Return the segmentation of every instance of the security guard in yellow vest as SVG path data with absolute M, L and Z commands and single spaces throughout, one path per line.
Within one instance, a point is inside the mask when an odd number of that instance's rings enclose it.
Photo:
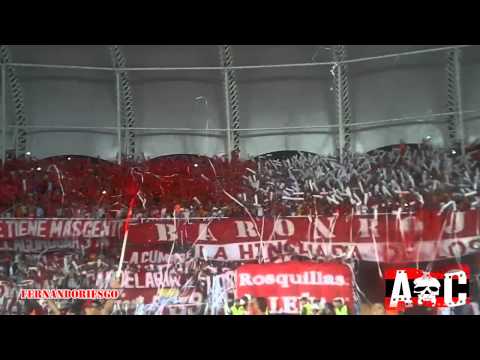
M 309 298 L 307 297 L 302 297 L 300 300 L 300 315 L 313 315 L 313 306 L 311 303 Z
M 244 299 L 236 299 L 234 305 L 230 308 L 231 314 L 232 315 L 246 315 L 247 313 L 246 308 L 246 304 Z
M 343 298 L 336 298 L 333 300 L 333 304 L 335 311 L 335 315 L 349 315 L 348 311 L 348 307 L 345 305 L 344 300 Z

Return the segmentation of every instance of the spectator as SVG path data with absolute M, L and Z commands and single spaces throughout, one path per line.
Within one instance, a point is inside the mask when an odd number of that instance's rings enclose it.
M 332 303 L 326 303 L 322 312 L 322 315 L 335 315 L 335 309 Z
M 38 218 L 44 218 L 45 213 L 44 210 L 41 206 L 37 206 L 36 209 L 35 217 Z
M 310 299 L 308 297 L 304 296 L 300 298 L 300 315 L 313 315 L 313 306 Z
M 444 307 L 442 308 L 438 308 L 437 313 L 439 315 L 445 316 L 445 315 L 449 316 L 447 315 L 453 315 L 452 310 L 452 309 L 448 307 Z
M 246 309 L 246 303 L 244 299 L 243 298 L 241 299 L 236 299 L 234 302 L 234 303 L 230 309 L 230 314 L 233 315 L 245 315 L 247 314 Z
M 312 314 L 315 315 L 321 315 L 321 308 L 319 304 L 318 303 L 314 303 L 312 306 Z
M 383 304 L 379 303 L 375 303 L 371 305 L 370 310 L 370 315 L 386 315 L 386 312 L 384 307 Z
M 466 304 L 464 305 L 452 308 L 452 314 L 455 315 L 474 315 L 474 311 L 472 305 L 470 304 Z
M 259 297 L 261 298 L 258 298 L 252 299 L 251 304 L 250 303 L 249 315 L 267 315 L 269 314 L 268 307 L 268 302 L 266 298 Z
M 335 311 L 335 315 L 349 315 L 348 307 L 346 305 L 343 298 L 339 297 L 333 300 L 333 304 Z

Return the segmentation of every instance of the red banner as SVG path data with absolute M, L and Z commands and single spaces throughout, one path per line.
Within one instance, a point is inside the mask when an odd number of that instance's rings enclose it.
M 236 280 L 236 298 L 249 294 L 254 297 L 263 297 L 269 299 L 269 308 L 271 313 L 290 314 L 299 314 L 299 297 L 305 297 L 331 303 L 335 297 L 342 297 L 351 312 L 353 304 L 353 296 L 352 275 L 350 269 L 346 266 L 341 264 L 329 263 L 322 264 L 301 262 L 290 262 L 279 264 L 254 264 L 241 266 L 237 269 Z
M 394 263 L 417 261 L 422 262 L 457 257 L 476 252 L 480 249 L 479 212 L 473 211 L 450 213 L 439 215 L 433 212 L 421 211 L 415 214 L 365 216 L 290 218 L 224 219 L 188 222 L 184 220 L 168 221 L 140 224 L 131 224 L 129 232 L 128 243 L 133 249 L 147 246 L 155 248 L 162 244 L 174 242 L 181 245 L 194 246 L 195 256 L 219 261 L 245 261 L 276 258 L 284 254 L 296 254 L 313 257 L 338 257 L 354 255 L 361 260 Z M 33 220 L 8 220 L 0 221 L 0 249 L 11 247 L 9 243 L 13 239 L 52 240 L 83 239 L 98 239 L 102 238 L 121 239 L 121 221 L 73 220 Z

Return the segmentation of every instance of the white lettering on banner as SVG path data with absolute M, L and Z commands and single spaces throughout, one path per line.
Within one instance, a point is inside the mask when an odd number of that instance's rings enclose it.
M 381 261 L 385 261 L 393 263 L 398 262 L 405 262 L 406 260 L 415 261 L 429 261 L 439 260 L 462 256 L 477 252 L 480 246 L 480 237 L 470 237 L 466 238 L 444 240 L 439 242 L 431 241 L 426 241 L 415 243 L 412 251 L 406 253 L 403 244 L 399 243 L 391 243 L 385 249 L 387 252 L 385 256 L 380 256 Z M 357 244 L 364 260 L 369 261 L 376 261 L 373 245 L 369 244 Z
M 129 263 L 134 264 L 166 264 L 170 256 L 170 253 L 166 253 L 162 251 L 158 250 L 147 250 L 142 252 L 136 251 L 131 252 Z M 171 255 L 170 263 L 175 263 L 184 262 L 186 258 L 186 255 L 181 253 L 175 253 Z
M 448 248 L 448 253 L 449 257 L 457 257 L 455 258 L 461 257 L 465 255 L 467 251 L 466 247 L 462 242 L 458 241 L 450 244 L 450 245 Z
M 269 308 L 272 314 L 298 314 L 299 310 L 298 309 L 298 299 L 294 297 L 285 296 L 283 297 L 268 297 L 269 303 Z
M 106 221 L 102 222 L 102 226 L 103 228 L 101 232 L 100 236 L 104 237 L 108 237 L 110 233 L 109 225 Z M 116 231 L 113 232 L 116 233 Z
M 453 217 L 448 215 L 447 224 L 445 228 L 445 232 L 448 234 L 455 234 L 459 233 L 464 230 L 465 226 L 465 213 L 463 212 L 456 212 Z
M 255 238 L 259 236 L 252 221 L 235 221 L 235 222 L 237 229 L 237 237 L 240 238 Z
M 330 274 L 323 274 L 322 272 L 314 271 L 308 271 L 301 274 L 272 274 L 256 275 L 252 276 L 251 274 L 244 273 L 240 273 L 239 286 L 256 286 L 267 285 L 267 280 L 269 285 L 278 285 L 285 289 L 290 288 L 291 285 L 317 285 L 322 286 L 326 285 L 335 286 L 343 286 L 348 285 L 343 275 L 334 276 Z
M 154 278 L 152 273 L 149 272 L 145 274 L 145 287 L 148 288 L 152 288 L 156 287 Z
M 326 227 L 324 223 L 317 217 L 315 219 L 314 226 L 314 230 L 313 239 L 315 240 L 332 239 L 336 237 L 334 233 L 330 231 L 330 229 Z M 328 219 L 330 223 L 331 224 L 334 218 L 335 217 L 329 217 Z
M 108 237 L 117 235 L 118 224 L 99 221 L 83 221 L 61 220 L 53 220 L 49 221 L 41 220 L 29 220 L 25 221 L 5 221 L 2 224 L 7 226 L 7 234 L 5 234 L 5 227 L 0 227 L 0 238 L 9 238 L 13 240 L 16 238 L 24 237 L 47 238 L 49 239 L 65 237 L 73 237 L 96 238 L 106 236 Z
M 30 222 L 27 222 L 28 227 L 27 234 L 25 235 L 36 236 L 37 236 L 37 222 L 35 221 L 29 221 Z
M 240 273 L 240 278 L 239 282 L 240 286 L 253 286 L 253 284 L 251 280 L 251 275 L 249 274 L 244 273 Z
M 17 224 L 17 231 L 16 231 L 19 237 L 27 236 L 28 234 L 28 222 L 26 221 L 19 221 Z
M 194 257 L 198 258 L 203 259 L 207 258 L 206 254 L 204 252 L 204 247 L 202 246 L 195 246 L 194 249 Z
M 270 259 L 290 253 L 293 251 L 297 254 L 314 257 L 324 257 L 326 253 L 331 254 L 339 258 L 352 256 L 362 260 L 364 255 L 360 251 L 358 246 L 370 245 L 369 244 L 341 243 L 328 244 L 324 243 L 302 242 L 296 245 L 288 244 L 287 240 L 276 240 L 272 241 L 236 243 L 219 246 L 211 244 L 195 245 L 194 254 L 195 257 L 205 259 L 223 259 L 227 261 L 244 261 L 255 260 L 259 258 L 260 251 L 262 248 L 262 257 L 265 259 Z M 373 251 L 372 259 L 375 259 Z
M 197 241 L 218 241 L 218 239 L 214 236 L 209 227 L 209 224 L 201 223 L 199 223 L 198 226 L 198 234 Z
M 265 284 L 268 285 L 273 285 L 275 282 L 275 276 L 274 278 L 273 274 L 270 274 L 265 276 Z
M 92 222 L 90 221 L 72 221 L 70 225 L 69 224 L 70 231 L 69 229 L 70 236 L 75 237 L 79 236 L 84 237 L 90 238 L 91 236 L 91 230 L 90 232 Z M 77 232 L 76 233 L 75 229 L 78 228 Z
M 241 244 L 237 245 L 239 246 L 240 259 L 250 260 L 258 257 L 258 255 L 255 255 L 254 248 L 254 244 L 250 243 L 244 243 L 246 244 Z
M 269 309 L 272 314 L 275 314 L 279 312 L 277 309 L 277 303 L 279 298 L 274 296 L 271 296 L 268 298 L 269 302 Z
M 293 222 L 287 219 L 280 219 L 275 222 L 274 226 L 274 230 L 275 234 L 282 236 L 288 236 L 288 237 L 293 235 L 295 231 L 295 228 Z M 287 232 L 284 231 L 284 230 L 286 226 Z
M 284 296 L 283 298 L 282 296 L 283 304 L 283 311 L 281 310 L 282 313 L 289 314 L 293 314 L 298 313 L 298 309 L 297 306 L 298 300 L 296 297 Z
M 135 285 L 134 287 L 138 289 L 141 288 L 145 288 L 145 286 L 140 284 L 139 274 L 137 273 L 136 273 L 133 275 L 135 280 Z M 145 273 L 145 278 L 146 278 L 149 273 Z M 150 275 L 151 277 L 151 272 Z
M 379 235 L 377 227 L 378 225 L 378 220 L 374 218 L 359 218 L 360 226 L 359 233 L 359 237 L 362 238 L 370 238 L 372 235 L 379 239 Z
M 123 283 L 123 287 L 126 288 L 135 288 L 134 282 L 135 282 L 134 274 L 131 273 L 127 271 L 125 274 Z
M 93 222 L 92 233 L 92 237 L 96 238 L 97 237 L 102 236 L 101 234 L 100 223 L 99 221 L 95 221 Z
M 75 221 L 73 221 L 69 227 L 69 233 L 70 233 L 72 237 L 79 237 L 84 235 L 86 233 L 83 231 L 87 222 Z M 65 225 L 64 228 L 65 230 Z
M 82 234 L 83 237 L 92 238 L 93 236 L 93 228 L 94 222 L 90 221 L 86 221 L 85 220 L 83 229 Z
M 83 230 L 82 232 L 84 237 L 92 237 L 91 233 L 92 231 L 92 222 L 90 221 L 85 221 L 83 225 Z
M 287 296 L 279 297 L 271 296 L 267 299 L 269 300 L 269 305 L 270 313 L 275 314 L 299 314 L 298 299 L 299 298 Z M 323 296 L 320 301 L 324 303 L 327 301 Z M 310 298 L 310 293 L 306 293 L 302 295 Z
M 157 230 L 158 236 L 159 241 L 176 241 L 178 238 L 177 232 L 176 228 L 174 224 L 155 224 Z
M 227 253 L 226 255 L 225 248 L 223 246 L 219 246 L 215 255 L 213 258 L 215 260 L 220 260 L 218 259 L 224 260 L 228 260 Z
M 42 237 L 46 237 L 46 228 L 47 222 L 44 220 L 40 220 L 38 223 L 38 230 L 37 237 L 44 238 Z
M 71 235 L 71 225 L 72 227 L 71 221 L 65 221 L 63 225 L 62 236 L 65 237 L 70 237 Z
M 276 276 L 275 277 L 275 283 L 277 283 L 281 285 L 281 287 L 286 288 L 288 288 L 289 287 L 288 282 L 288 276 L 285 274 L 280 274 Z
M 450 258 L 477 252 L 480 248 L 480 236 L 445 240 L 440 242 L 426 241 L 415 243 L 412 252 L 405 253 L 403 244 L 390 242 L 387 249 L 387 243 L 378 243 L 376 250 L 374 244 L 370 243 L 323 243 L 303 242 L 294 245 L 288 244 L 286 240 L 267 241 L 263 243 L 263 259 L 270 259 L 293 252 L 304 256 L 323 257 L 327 254 L 337 257 L 352 257 L 364 261 L 377 261 L 377 252 L 381 262 L 403 262 L 407 260 L 416 261 L 418 256 L 418 261 L 431 261 L 435 256 L 435 259 Z M 248 261 L 258 259 L 261 246 L 261 242 L 247 242 L 223 245 L 220 253 L 225 253 L 226 261 Z M 195 245 L 194 257 L 205 259 L 214 259 L 219 254 L 219 246 L 211 244 Z
M 102 236 L 104 235 L 102 235 L 101 222 L 99 221 L 95 221 L 93 222 L 92 233 L 92 237 L 96 238 Z
M 8 233 L 7 237 L 10 238 L 11 238 L 15 237 L 14 228 L 15 221 L 6 221 L 5 223 L 7 224 L 8 228 Z
M 138 260 L 139 254 L 139 252 L 135 252 L 137 251 L 133 252 L 132 253 L 130 257 L 129 263 L 132 264 L 138 264 L 139 262 L 139 258 Z
M 124 270 L 123 275 L 122 287 L 126 289 L 134 289 L 157 288 L 163 287 L 166 288 L 180 288 L 181 286 L 180 278 L 174 274 L 174 266 L 170 265 L 159 266 L 159 271 L 134 273 Z M 114 276 L 114 271 L 109 271 L 105 272 L 98 272 L 96 276 L 96 288 L 108 288 Z
M 62 221 L 51 221 L 50 224 L 50 232 L 49 237 L 52 238 L 57 237 L 61 237 L 62 229 Z
M 155 283 L 155 286 L 158 288 L 162 286 L 162 273 L 158 272 L 157 272 L 153 274 Z
M 9 230 L 7 237 L 13 239 L 27 236 L 39 238 L 46 238 L 51 239 L 65 237 L 73 237 L 94 238 L 114 236 L 118 233 L 119 224 L 102 221 L 88 221 L 56 220 L 47 221 L 43 220 L 32 220 L 28 221 L 15 221 L 3 222 L 8 226 Z

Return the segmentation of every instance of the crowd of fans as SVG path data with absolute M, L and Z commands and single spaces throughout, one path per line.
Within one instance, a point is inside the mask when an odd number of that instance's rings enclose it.
M 105 305 L 106 301 L 49 301 L 20 300 L 19 296 L 22 289 L 103 289 L 120 288 L 123 282 L 116 282 L 115 275 L 119 265 L 120 251 L 119 246 L 98 246 L 88 251 L 51 249 L 40 253 L 24 253 L 6 252 L 0 253 L 0 314 L 60 314 L 84 310 L 85 305 L 97 309 Z M 144 265 L 132 264 L 125 260 L 123 269 L 125 274 L 133 275 L 145 271 L 154 272 L 161 271 L 164 277 L 178 280 L 171 283 L 182 284 L 175 295 L 166 297 L 161 292 L 153 296 L 153 300 L 145 304 L 143 295 L 129 294 L 124 290 L 119 299 L 112 303 L 109 312 L 114 315 L 153 314 L 168 314 L 168 305 L 178 306 L 187 293 L 197 292 L 206 295 L 211 282 L 210 277 L 230 271 L 240 264 L 234 262 L 226 263 L 218 262 L 214 263 L 194 258 L 188 250 L 176 247 L 172 253 L 173 255 L 168 265 Z M 197 313 L 203 313 L 200 308 Z M 202 303 L 199 308 L 206 304 Z
M 414 211 L 421 208 L 437 210 L 463 210 L 480 207 L 480 196 L 477 192 L 480 179 L 480 165 L 473 153 L 461 154 L 450 149 L 433 148 L 427 141 L 420 145 L 412 146 L 401 144 L 388 150 L 380 150 L 365 154 L 348 154 L 342 159 L 300 152 L 284 160 L 263 155 L 257 159 L 241 160 L 237 157 L 230 161 L 224 157 L 170 156 L 139 162 L 129 162 L 119 165 L 93 158 L 67 156 L 38 160 L 29 157 L 7 161 L 0 174 L 0 217 L 7 218 L 60 218 L 64 217 L 120 219 L 125 217 L 129 203 L 129 182 L 133 176 L 140 185 L 133 216 L 140 218 L 167 218 L 177 216 L 194 217 L 278 216 L 327 215 L 337 212 L 348 214 L 371 212 Z
M 372 212 L 413 211 L 424 209 L 439 211 L 476 209 L 480 207 L 480 195 L 477 191 L 480 181 L 480 167 L 474 152 L 462 155 L 460 151 L 435 148 L 427 141 L 415 146 L 403 144 L 365 154 L 347 154 L 343 159 L 300 152 L 285 158 L 266 155 L 254 159 L 242 160 L 235 156 L 229 161 L 224 156 L 209 158 L 201 156 L 178 155 L 140 161 L 127 161 L 120 165 L 99 159 L 76 156 L 62 156 L 39 160 L 29 156 L 7 161 L 0 170 L 0 218 L 74 218 L 125 219 L 132 195 L 137 199 L 133 211 L 134 219 L 149 219 L 178 217 L 191 218 L 198 217 L 293 216 L 365 213 Z M 82 302 L 19 302 L 14 295 L 22 288 L 96 288 L 97 273 L 104 271 L 115 271 L 119 260 L 119 251 L 106 251 L 108 244 L 100 242 L 93 252 L 48 252 L 44 254 L 2 254 L 0 261 L 0 284 L 13 295 L 0 294 L 0 313 L 9 314 L 66 313 L 157 314 L 167 310 L 158 296 L 151 304 L 145 304 L 138 298 L 133 301 L 120 300 L 108 303 Z M 212 270 L 212 264 L 194 258 L 195 264 L 187 262 L 171 267 L 175 275 L 192 281 L 198 287 L 205 286 L 205 278 L 226 269 Z M 330 304 L 300 299 L 302 315 L 341 315 L 352 313 L 340 299 Z M 265 299 L 244 298 L 231 301 L 228 312 L 234 315 L 253 314 L 269 314 Z M 127 271 L 141 271 L 127 264 Z M 132 180 L 138 185 L 132 194 Z M 370 311 L 380 313 L 380 306 Z

